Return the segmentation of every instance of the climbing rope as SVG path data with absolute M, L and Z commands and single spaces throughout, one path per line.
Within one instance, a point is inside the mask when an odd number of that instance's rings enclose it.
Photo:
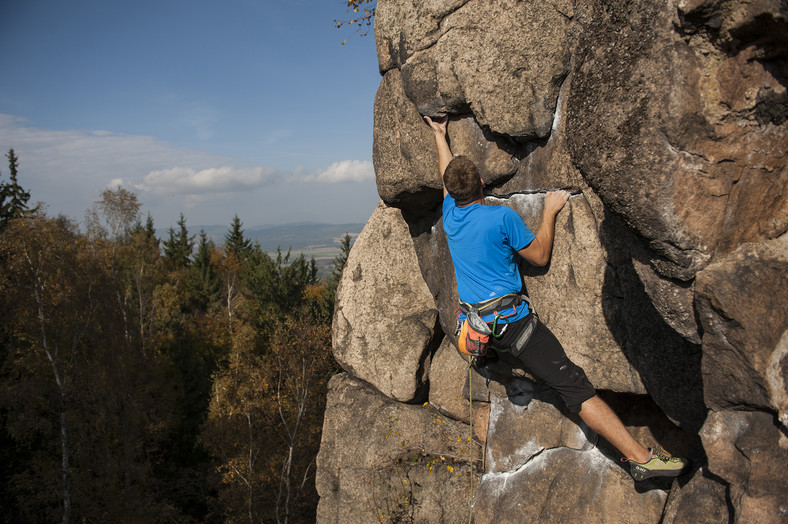
M 472 358 L 469 358 L 468 363 L 468 383 L 469 405 L 469 431 L 468 444 L 470 452 L 470 489 L 468 502 L 469 510 L 469 518 L 468 523 L 472 524 L 473 514 L 474 497 L 473 484 L 474 469 L 473 448 L 473 419 L 474 417 L 472 403 L 473 396 L 472 389 L 472 379 L 471 366 Z

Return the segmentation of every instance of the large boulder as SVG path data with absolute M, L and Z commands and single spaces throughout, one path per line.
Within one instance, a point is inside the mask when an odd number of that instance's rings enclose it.
M 388 205 L 417 211 L 439 202 L 442 196 L 442 184 L 438 167 L 437 153 L 434 147 L 427 147 L 434 142 L 433 134 L 403 90 L 399 70 L 394 69 L 385 75 L 376 95 L 374 107 L 373 148 L 373 162 L 376 174 L 377 189 L 382 200 Z
M 649 265 L 647 246 L 613 213 L 606 209 L 601 222 L 599 238 L 605 253 L 606 264 L 601 294 L 603 319 L 629 363 L 636 369 L 648 393 L 665 413 L 674 421 L 689 431 L 695 432 L 701 428 L 708 409 L 705 402 L 701 368 L 702 354 L 701 345 L 690 341 L 665 320 L 665 314 L 651 298 L 644 275 L 654 275 L 652 271 L 644 272 L 643 266 Z M 668 293 L 676 288 L 669 287 L 662 291 Z M 671 292 L 665 299 L 678 296 Z
M 386 521 L 437 523 L 460 522 L 467 517 L 470 480 L 474 463 L 479 464 L 480 446 L 468 440 L 470 428 L 440 414 L 432 408 L 398 403 L 381 394 L 363 382 L 342 373 L 330 380 L 320 451 L 318 455 L 316 485 L 320 500 L 317 512 L 317 521 L 325 523 L 365 523 Z
M 639 492 L 634 489 L 630 475 L 595 448 L 585 451 L 559 447 L 542 452 L 518 469 L 502 473 L 485 475 L 479 485 L 474 508 L 475 523 L 517 524 L 525 522 L 555 523 L 576 522 L 607 524 L 614 523 L 626 524 L 635 523 L 659 522 L 667 496 L 663 490 L 652 489 Z
M 703 343 L 703 378 L 706 400 L 710 408 L 722 409 L 738 405 L 774 410 L 779 413 L 783 424 L 787 423 L 788 391 L 788 361 L 786 357 L 785 334 L 788 329 L 788 310 L 784 301 L 788 295 L 788 234 L 774 240 L 755 244 L 745 244 L 723 260 L 710 265 L 697 276 L 698 311 L 704 328 Z
M 437 315 L 434 300 L 421 276 L 408 227 L 398 209 L 387 207 L 381 203 L 375 210 L 351 250 L 337 290 L 332 333 L 332 343 L 335 358 L 349 374 L 375 385 L 382 393 L 400 401 L 412 401 L 425 394 L 423 390 L 429 371 L 431 356 L 442 338 L 440 330 L 436 333 Z
M 689 2 L 681 7 L 691 19 L 681 18 L 673 3 L 617 1 L 596 5 L 583 23 L 567 105 L 567 138 L 574 162 L 605 204 L 648 242 L 656 270 L 664 277 L 688 281 L 709 262 L 717 250 L 729 251 L 741 242 L 775 237 L 788 229 L 785 192 L 772 190 L 786 185 L 785 75 L 785 69 L 772 61 L 773 50 L 785 44 L 784 36 L 778 38 L 776 28 L 786 29 L 785 7 L 773 2 L 755 2 L 759 9 L 729 9 L 721 2 Z M 705 24 L 727 23 L 732 16 L 737 19 L 727 33 L 737 38 L 718 40 Z
M 778 413 L 778 419 L 782 426 L 788 428 L 788 329 L 786 329 L 771 356 L 770 360 L 766 373 L 766 378 L 769 389 L 769 394 L 771 403 Z
M 739 411 L 725 410 L 710 414 L 700 433 L 704 448 L 708 458 L 708 468 L 711 473 L 723 479 L 730 486 L 729 499 L 739 522 L 756 522 L 760 523 L 783 522 L 788 514 L 788 477 L 785 473 L 785 467 L 788 462 L 788 446 L 785 442 L 786 436 L 774 422 L 774 414 L 760 411 Z
M 429 403 L 452 418 L 466 423 L 470 423 L 470 410 L 468 388 L 469 379 L 471 382 L 470 386 L 471 397 L 474 403 L 473 410 L 486 409 L 485 404 L 489 404 L 489 391 L 481 377 L 473 371 L 469 372 L 469 363 L 459 352 L 449 338 L 445 337 L 433 359 L 430 371 L 430 382 Z M 485 435 L 481 440 L 487 439 Z
M 451 147 L 454 155 L 463 155 L 473 161 L 486 185 L 494 186 L 499 185 L 511 178 L 519 167 L 519 151 L 516 144 L 502 136 L 496 135 L 481 127 L 471 115 L 449 120 L 448 133 L 451 138 Z
M 441 33 L 439 29 L 443 18 L 470 1 L 468 0 L 435 0 L 430 2 L 398 1 L 385 1 L 379 1 L 376 7 L 375 26 L 375 36 L 379 66 L 381 75 L 394 68 L 399 68 L 417 51 L 423 50 L 434 45 Z
M 492 396 L 486 454 L 487 472 L 492 474 L 516 470 L 525 465 L 532 459 L 546 450 L 562 447 L 577 450 L 589 450 L 595 445 L 596 437 L 590 429 L 576 417 L 569 418 L 560 396 L 548 388 L 528 380 L 516 380 L 509 386 L 506 396 Z
M 406 95 L 399 70 L 395 69 L 387 72 L 382 81 L 375 98 L 373 136 L 373 163 L 375 168 L 378 193 L 386 205 L 395 206 L 416 215 L 423 215 L 442 200 L 442 184 L 439 172 L 433 134 L 413 103 Z M 490 185 L 501 184 L 512 177 L 519 167 L 519 150 L 515 144 L 482 128 L 472 116 L 451 119 L 448 124 L 454 154 L 468 156 L 477 164 L 482 178 Z
M 706 522 L 712 523 L 730 522 L 730 512 L 726 495 L 727 486 L 713 478 L 708 472 L 701 470 L 688 481 L 686 485 L 672 491 L 666 506 L 661 523 L 666 524 L 701 523 Z
M 644 2 L 596 9 L 581 37 L 577 51 L 579 67 L 574 71 L 567 112 L 567 132 L 572 156 L 585 178 L 608 206 L 642 235 L 653 240 L 653 245 L 667 261 L 666 270 L 674 278 L 690 279 L 709 259 L 714 243 L 706 240 L 717 238 L 731 182 L 724 174 L 712 176 L 702 175 L 701 159 L 681 149 L 670 139 L 680 128 L 684 134 L 706 135 L 709 125 L 704 119 L 701 104 L 694 92 L 701 67 L 697 58 L 685 43 L 675 41 L 671 28 L 672 18 L 668 4 Z
M 413 0 L 402 0 L 397 2 L 380 2 L 375 26 L 379 63 L 382 71 L 395 67 L 401 70 L 406 94 L 423 114 L 472 112 L 480 124 L 495 133 L 516 137 L 546 137 L 550 132 L 559 89 L 569 70 L 569 29 L 574 4 L 566 0 L 550 3 L 534 1 L 496 0 L 485 2 L 417 2 Z
M 566 189 L 573 193 L 583 192 L 587 194 L 592 193 L 576 167 L 572 161 L 566 138 L 566 109 L 568 94 L 571 88 L 571 74 L 564 79 L 560 89 L 551 132 L 546 139 L 529 140 L 524 142 L 518 141 L 519 149 L 516 153 L 518 164 L 517 172 L 503 184 L 489 187 L 489 193 L 494 196 L 505 197 L 513 194 L 555 189 Z
M 598 222 L 587 200 L 581 193 L 572 197 L 557 218 L 553 251 L 549 268 L 536 268 L 523 263 L 525 285 L 541 319 L 554 333 L 572 360 L 582 367 L 595 387 L 621 392 L 646 393 L 645 388 L 637 371 L 627 359 L 604 317 L 603 290 L 607 272 L 610 268 L 599 238 Z M 517 194 L 506 200 L 487 198 L 489 205 L 507 205 L 518 211 L 532 231 L 537 231 L 541 221 L 545 193 Z

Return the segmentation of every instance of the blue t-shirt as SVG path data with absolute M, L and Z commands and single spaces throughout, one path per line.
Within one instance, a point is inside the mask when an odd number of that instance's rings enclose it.
M 526 247 L 534 240 L 535 236 L 525 224 L 517 212 L 508 207 L 476 204 L 459 207 L 451 196 L 446 195 L 443 202 L 443 224 L 454 266 L 458 292 L 461 302 L 474 303 L 521 291 L 522 281 L 517 265 L 516 252 Z M 524 304 L 517 308 L 516 314 L 507 319 L 511 322 L 528 315 L 528 307 Z M 498 313 L 503 316 L 513 312 L 511 308 Z M 489 323 L 494 319 L 492 314 L 483 317 Z

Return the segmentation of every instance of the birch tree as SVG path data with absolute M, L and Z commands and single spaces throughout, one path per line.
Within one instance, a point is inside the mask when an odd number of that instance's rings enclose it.
M 265 460 L 267 448 L 272 437 L 269 426 L 266 422 L 272 415 L 264 413 L 273 409 L 269 393 L 270 387 L 265 371 L 265 365 L 256 347 L 256 334 L 251 326 L 243 324 L 233 334 L 233 344 L 226 368 L 216 375 L 212 389 L 208 417 L 204 425 L 200 441 L 218 461 L 217 471 L 220 475 L 219 498 L 226 517 L 231 521 L 258 522 L 263 521 L 268 493 L 264 488 L 271 464 Z
M 316 508 L 317 496 L 314 486 L 315 461 L 319 447 L 319 437 L 325 403 L 326 385 L 334 368 L 330 347 L 330 329 L 328 325 L 316 322 L 309 314 L 290 315 L 277 329 L 272 337 L 269 368 L 272 372 L 271 395 L 276 404 L 275 418 L 270 422 L 281 441 L 279 487 L 275 505 L 277 522 L 288 523 L 294 519 L 299 522 L 313 518 L 312 512 Z M 300 312 L 307 311 L 306 305 Z
M 75 226 L 63 218 L 51 219 L 39 213 L 28 218 L 12 220 L 0 238 L 0 251 L 4 254 L 0 276 L 0 299 L 5 316 L 2 327 L 7 350 L 0 382 L 0 405 L 6 414 L 6 430 L 24 463 L 10 483 L 25 521 L 149 521 L 157 515 L 168 515 L 168 508 L 157 501 L 158 491 L 152 469 L 161 458 L 160 450 L 172 427 L 173 396 L 166 377 L 168 366 L 166 358 L 144 356 L 135 338 L 128 338 L 125 321 L 116 299 L 124 284 L 110 270 L 109 249 L 79 234 Z
M 70 521 L 72 508 L 71 425 L 71 406 L 74 392 L 73 385 L 74 370 L 79 363 L 79 353 L 84 335 L 91 323 L 95 308 L 91 275 L 79 270 L 77 239 L 73 226 L 63 221 L 52 221 L 40 215 L 27 220 L 14 220 L 5 231 L 0 244 L 2 251 L 8 254 L 4 275 L 18 292 L 16 299 L 18 314 L 11 319 L 8 327 L 14 342 L 12 349 L 14 363 L 34 377 L 48 368 L 48 382 L 52 400 L 41 415 L 50 415 L 57 434 L 59 459 L 58 488 L 60 509 L 58 519 L 65 524 Z M 46 433 L 46 424 L 35 423 L 28 426 L 22 421 L 12 419 L 12 436 L 18 439 L 34 438 L 35 434 Z M 34 387 L 34 383 L 26 382 L 24 388 Z

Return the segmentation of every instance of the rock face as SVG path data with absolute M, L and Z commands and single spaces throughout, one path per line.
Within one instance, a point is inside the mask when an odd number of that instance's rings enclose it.
M 460 522 L 467 513 L 470 475 L 480 456 L 478 445 L 468 441 L 467 426 L 445 417 L 433 408 L 398 403 L 361 381 L 344 374 L 333 377 L 330 384 L 320 451 L 317 461 L 318 472 L 315 484 L 321 496 L 317 517 L 319 522 L 333 523 L 393 521 L 406 522 Z
M 561 0 L 545 7 L 536 2 L 519 2 L 515 0 L 422 2 L 411 0 L 380 2 L 375 29 L 381 71 L 397 68 L 402 72 L 405 93 L 421 114 L 472 112 L 479 124 L 498 134 L 516 137 L 545 137 L 550 133 L 558 90 L 569 71 L 569 30 L 574 8 L 571 1 Z
M 318 464 L 319 520 L 323 522 L 466 522 L 472 488 L 475 522 L 784 522 L 788 511 L 788 307 L 788 36 L 788 7 L 778 0 L 581 1 L 491 0 L 378 0 L 375 33 L 382 81 L 374 104 L 374 162 L 381 203 L 354 246 L 337 293 L 333 340 L 335 357 L 349 374 L 332 379 Z M 565 187 L 573 196 L 558 217 L 552 260 L 547 268 L 522 267 L 524 283 L 541 317 L 639 441 L 693 458 L 694 468 L 676 482 L 634 482 L 618 461 L 617 452 L 565 411 L 561 399 L 505 360 L 492 365 L 492 382 L 473 372 L 455 350 L 456 285 L 440 216 L 441 186 L 434 140 L 422 116 L 449 115 L 448 133 L 453 152 L 473 158 L 486 185 L 486 204 L 511 206 L 534 231 L 539 225 L 545 191 Z
M 630 476 L 598 451 L 580 452 L 562 446 L 543 452 L 524 467 L 511 472 L 485 475 L 478 489 L 475 510 L 477 523 L 506 523 L 539 522 L 552 523 L 573 522 L 608 523 L 659 522 L 666 497 L 665 493 L 657 489 L 639 493 L 632 489 Z
M 348 255 L 346 269 L 337 291 L 340 298 L 335 309 L 332 333 L 334 354 L 338 362 L 356 377 L 368 382 L 395 400 L 410 401 L 415 399 L 426 382 L 436 334 L 437 313 L 432 296 L 420 275 L 412 241 L 400 210 L 379 205 L 356 241 L 357 248 Z

